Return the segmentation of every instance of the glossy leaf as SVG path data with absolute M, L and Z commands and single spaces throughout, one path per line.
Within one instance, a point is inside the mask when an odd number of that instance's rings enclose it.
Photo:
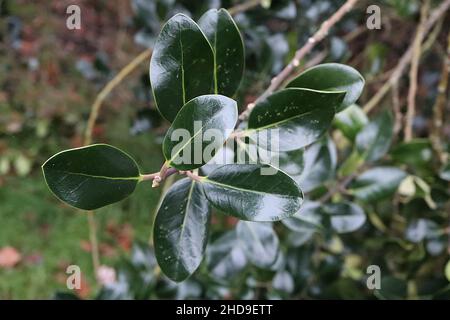
M 198 22 L 200 27 L 209 41 L 212 47 L 214 55 L 214 65 L 215 69 L 214 76 L 214 87 L 215 93 L 222 94 L 229 97 L 233 96 L 238 88 L 243 76 L 244 66 L 244 47 L 242 39 L 238 29 L 230 14 L 224 9 L 211 9 L 201 16 Z
M 276 262 L 279 249 L 279 241 L 278 237 L 274 231 L 271 223 L 261 223 L 240 221 L 236 228 L 237 236 L 247 258 L 256 266 L 262 268 L 269 268 Z
M 253 141 L 257 141 L 259 147 L 279 151 L 289 151 L 298 149 L 308 145 L 317 140 L 328 129 L 335 114 L 335 108 L 339 106 L 345 94 L 344 92 L 329 92 L 306 89 L 288 88 L 277 92 L 271 95 L 265 100 L 259 103 L 253 108 L 248 120 L 248 128 L 245 132 Z
M 226 214 L 231 215 L 243 220 L 256 221 L 277 221 L 295 214 L 299 209 L 302 203 L 303 195 L 297 184 L 287 175 L 276 168 L 262 165 L 240 164 L 231 164 L 229 165 L 224 165 L 214 170 L 212 173 L 202 180 L 207 198 L 212 205 Z
M 288 84 L 287 87 L 302 88 L 306 88 L 325 91 L 346 91 L 345 97 L 341 104 L 336 108 L 336 112 L 339 112 L 356 102 L 362 92 L 365 83 L 364 79 L 359 72 L 350 66 L 334 63 L 326 63 L 308 69 L 302 73 Z
M 218 95 L 203 95 L 188 102 L 180 111 L 167 132 L 163 142 L 163 152 L 168 164 L 180 170 L 189 170 L 201 167 L 214 157 L 215 151 L 220 149 L 235 126 L 237 119 L 237 105 L 235 101 L 224 96 Z M 208 137 L 208 133 L 214 133 L 214 138 Z
M 208 246 L 207 255 L 207 262 L 208 268 L 214 277 L 221 279 L 226 279 L 227 281 L 243 269 L 247 264 L 247 259 L 237 237 L 235 229 L 226 233 Z
M 356 197 L 364 201 L 375 201 L 389 196 L 395 192 L 401 182 L 406 176 L 406 174 L 403 170 L 392 167 L 376 167 L 368 170 L 356 178 L 356 180 L 351 185 L 350 192 Z
M 62 151 L 48 159 L 42 166 L 43 173 L 48 186 L 55 196 L 62 201 L 74 207 L 85 210 L 93 210 L 119 201 L 127 197 L 133 192 L 140 179 L 140 175 L 138 167 L 136 163 L 129 155 L 118 149 L 109 145 L 103 144 L 90 145 L 90 146 Z
M 356 138 L 356 146 L 358 151 L 365 156 L 368 161 L 376 161 L 386 154 L 390 146 L 393 133 L 393 119 L 390 113 L 386 111 L 384 112 L 375 119 L 365 126 L 363 130 L 359 132 Z
M 174 16 L 163 26 L 154 48 L 150 64 L 150 78 L 155 101 L 158 109 L 165 118 L 170 121 L 174 120 L 179 110 L 190 100 L 198 96 L 214 92 L 212 87 L 214 72 L 214 60 L 212 48 L 197 24 L 190 18 L 182 14 L 178 14 Z
M 164 273 L 171 279 L 175 281 L 183 281 L 193 273 L 201 263 L 207 242 L 209 226 L 210 212 L 208 207 L 208 203 L 204 195 L 202 187 L 199 183 L 193 181 L 188 178 L 184 178 L 171 186 L 164 198 L 159 209 L 155 220 L 154 229 L 154 238 L 155 252 L 158 263 Z
M 334 177 L 337 161 L 337 151 L 333 140 L 328 137 L 324 137 L 324 138 L 310 146 L 306 150 L 303 155 L 304 161 L 304 167 L 302 175 L 293 177 L 300 186 L 304 192 L 308 192 L 318 187 L 330 179 Z
M 366 115 L 363 111 L 359 106 L 353 104 L 344 110 L 336 114 L 334 122 L 335 126 L 351 141 L 353 141 L 360 130 L 368 123 L 368 119 Z
M 345 202 L 341 202 L 339 203 L 333 203 L 327 204 L 322 208 L 323 212 L 327 214 L 330 220 L 331 226 L 336 232 L 341 233 L 345 233 L 352 232 L 360 228 L 364 224 L 366 220 L 366 216 L 362 208 L 355 203 Z

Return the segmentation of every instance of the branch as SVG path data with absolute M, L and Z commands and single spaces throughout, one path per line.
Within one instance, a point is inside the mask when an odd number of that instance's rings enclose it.
M 416 107 L 415 102 L 417 90 L 417 78 L 419 65 L 419 61 L 421 54 L 421 48 L 422 42 L 424 35 L 424 30 L 426 19 L 429 9 L 429 0 L 424 0 L 421 10 L 421 16 L 419 25 L 412 46 L 412 59 L 410 71 L 410 83 L 408 95 L 408 101 L 405 126 L 404 137 L 405 141 L 407 142 L 411 140 L 413 136 L 413 123 L 415 112 Z
M 334 195 L 347 187 L 353 180 L 358 174 L 360 172 L 355 172 L 350 175 L 344 178 L 339 182 L 332 188 L 323 196 L 317 200 L 321 203 L 324 203 L 330 200 Z
M 248 104 L 246 110 L 245 109 L 238 118 L 242 121 L 247 119 L 251 110 L 255 105 L 258 102 L 263 100 L 282 85 L 300 64 L 300 61 L 314 48 L 316 44 L 322 40 L 328 35 L 329 29 L 342 19 L 344 15 L 350 11 L 358 0 L 347 0 L 345 4 L 340 7 L 330 18 L 324 21 L 317 32 L 313 36 L 309 38 L 306 44 L 298 50 L 296 52 L 293 59 L 291 61 L 279 74 L 272 79 L 269 87 L 258 97 L 254 103 Z
M 99 114 L 99 112 L 103 102 L 112 90 L 127 76 L 139 66 L 142 62 L 146 61 L 150 57 L 152 53 L 152 49 L 147 49 L 140 54 L 136 57 L 128 64 L 111 80 L 110 80 L 97 96 L 92 106 L 85 133 L 84 145 L 89 145 L 92 141 L 92 133 Z
M 430 138 L 432 146 L 437 158 L 441 165 L 446 163 L 448 159 L 448 155 L 445 151 L 441 140 L 442 128 L 444 122 L 445 104 L 446 106 L 447 96 L 448 81 L 450 69 L 450 31 L 447 38 L 447 51 L 446 55 L 443 60 L 441 75 L 438 87 L 438 91 L 435 103 L 433 107 L 433 115 L 432 130 Z
M 409 64 L 412 58 L 413 52 L 413 48 L 414 44 L 412 44 L 403 55 L 394 69 L 389 79 L 382 87 L 365 105 L 362 109 L 368 114 L 384 97 L 389 91 L 392 86 L 397 82 L 403 74 L 406 68 Z M 450 0 L 446 0 L 442 4 L 431 13 L 428 19 L 425 24 L 424 30 L 424 34 L 428 34 L 434 26 L 445 14 L 450 7 Z M 429 36 L 421 51 L 422 53 L 428 50 L 436 39 L 439 32 L 433 32 L 433 34 Z M 434 29 L 438 31 L 440 28 Z
M 231 15 L 235 15 L 239 13 L 243 12 L 258 6 L 261 5 L 262 0 L 251 0 L 240 4 L 238 4 L 228 9 L 229 14 Z

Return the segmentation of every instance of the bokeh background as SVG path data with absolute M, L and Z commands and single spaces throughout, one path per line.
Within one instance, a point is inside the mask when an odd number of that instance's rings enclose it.
M 202 266 L 198 276 L 178 286 L 159 274 L 148 244 L 154 214 L 161 191 L 143 183 L 132 196 L 124 201 L 99 210 L 96 215 L 101 262 L 107 275 L 115 271 L 114 285 L 105 290 L 96 280 L 92 266 L 88 224 L 86 215 L 62 204 L 47 190 L 40 167 L 47 158 L 63 149 L 81 146 L 89 112 L 98 92 L 130 61 L 153 44 L 163 23 L 175 13 L 182 12 L 197 18 L 210 7 L 234 7 L 239 1 L 132 0 L 54 1 L 0 0 L 0 299 L 95 298 L 256 298 L 402 298 L 419 296 L 419 292 L 428 297 L 449 297 L 444 267 L 447 260 L 448 207 L 437 213 L 429 208 L 422 197 L 411 205 L 418 209 L 411 217 L 399 212 L 388 233 L 374 232 L 372 225 L 354 235 L 333 238 L 319 255 L 312 255 L 319 249 L 308 244 L 297 246 L 283 243 L 284 250 L 296 254 L 296 275 L 280 275 L 274 281 L 274 273 L 266 271 L 256 276 L 253 268 L 240 269 L 237 282 L 221 281 Z M 351 65 L 364 74 L 366 85 L 360 104 L 368 101 L 386 81 L 402 55 L 411 43 L 420 17 L 421 1 L 409 0 L 360 1 L 359 3 L 306 58 L 305 63 L 339 62 Z M 344 1 L 272 0 L 234 16 L 243 35 L 246 48 L 246 73 L 237 98 L 240 108 L 253 100 L 292 57 L 294 53 Z M 157 171 L 163 161 L 160 146 L 167 125 L 157 113 L 152 99 L 147 60 L 116 87 L 104 102 L 93 136 L 94 141 L 110 143 L 132 154 L 146 173 Z M 440 24 L 433 43 L 421 60 L 414 130 L 416 137 L 427 137 L 430 132 L 430 120 L 447 46 L 449 15 Z M 394 265 L 391 278 L 386 281 L 387 292 L 375 295 L 364 288 L 365 268 L 371 260 L 365 253 L 390 257 Z M 81 290 L 69 292 L 66 287 L 66 267 L 73 264 L 80 266 L 83 276 Z M 81 30 L 66 29 L 66 7 L 75 3 L 81 7 Z M 366 9 L 371 3 L 381 7 L 382 26 L 381 30 L 368 30 Z M 237 222 L 233 219 L 214 215 L 211 239 L 216 239 Z M 434 220 L 434 213 L 439 217 L 432 227 L 439 232 L 439 241 L 427 242 L 428 222 L 417 225 L 417 218 Z M 400 80 L 398 86 L 400 105 L 405 105 L 408 80 Z M 380 101 L 380 107 L 392 108 L 392 99 Z M 445 140 L 450 136 L 448 120 L 444 124 Z M 446 185 L 441 183 L 437 188 L 445 195 Z M 431 1 L 432 9 L 444 1 Z M 307 265 L 314 259 L 319 259 L 317 264 Z M 422 277 L 430 281 L 422 284 Z

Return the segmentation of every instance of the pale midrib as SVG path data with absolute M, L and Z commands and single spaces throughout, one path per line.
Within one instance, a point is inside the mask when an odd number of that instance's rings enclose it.
M 296 196 L 290 195 L 286 195 L 275 193 L 268 193 L 260 191 L 245 189 L 229 185 L 220 183 L 209 179 L 207 177 L 202 180 L 207 182 L 205 183 L 209 183 L 217 185 L 222 187 L 240 191 L 247 192 L 264 195 L 272 195 L 279 196 L 283 198 L 297 198 Z
M 178 247 L 182 247 L 180 245 L 183 237 L 187 219 L 189 215 L 190 210 L 189 209 L 191 201 L 193 191 L 195 183 L 195 181 L 192 181 L 189 191 L 188 196 L 188 200 L 185 207 L 186 213 L 183 219 L 183 222 L 181 228 L 180 235 L 178 241 Z M 180 256 L 179 251 L 178 250 L 177 255 L 179 258 Z
M 140 178 L 139 176 L 133 177 L 112 177 L 96 175 L 92 175 L 83 173 L 73 172 L 61 170 L 54 169 L 50 169 L 50 170 L 55 171 L 62 172 L 69 175 L 75 175 L 93 178 L 96 179 L 116 180 L 139 180 Z
M 180 42 L 181 56 L 181 76 L 182 88 L 182 92 L 183 106 L 186 102 L 186 98 L 185 85 L 185 77 L 184 62 L 183 45 L 181 37 L 181 32 L 180 30 L 179 39 L 180 37 L 179 44 Z
M 205 125 L 204 125 L 196 132 L 194 134 L 176 153 L 175 155 L 168 160 L 170 162 L 168 163 L 173 163 L 174 160 L 189 143 L 197 136 L 201 133 L 202 133 L 203 129 L 215 118 L 217 114 L 215 115 L 206 121 Z
M 310 114 L 318 110 L 313 110 L 302 114 L 291 117 L 262 127 L 244 130 L 243 132 L 246 136 L 247 135 L 254 131 L 259 131 L 267 129 L 269 129 L 272 127 L 276 127 L 286 122 L 293 120 L 297 118 L 301 118 Z
M 245 153 L 249 155 L 250 160 L 255 161 L 253 162 L 257 163 L 257 159 L 253 158 L 251 154 L 250 153 L 249 148 L 247 148 L 247 144 L 241 141 L 241 139 L 237 139 L 236 141 L 237 141 L 239 146 L 240 146 L 244 149 Z
M 214 47 L 213 51 L 214 65 L 214 90 L 215 94 L 218 94 L 218 88 L 217 69 L 217 27 L 214 33 Z

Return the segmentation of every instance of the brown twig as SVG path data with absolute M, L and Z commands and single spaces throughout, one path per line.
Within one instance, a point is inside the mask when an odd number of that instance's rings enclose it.
M 388 80 L 367 103 L 364 105 L 363 109 L 367 114 L 380 102 L 389 91 L 394 83 L 398 82 L 400 78 L 403 74 L 406 68 L 409 64 L 412 58 L 413 50 L 413 43 L 403 55 L 394 69 L 391 75 Z M 434 26 L 446 13 L 450 6 L 450 0 L 445 0 L 439 7 L 433 10 L 425 24 L 424 30 L 424 34 L 428 34 Z M 422 54 L 427 51 L 429 47 L 433 44 L 436 39 L 440 29 L 440 26 L 438 26 L 433 33 L 428 38 L 425 44 L 423 45 Z
M 149 59 L 152 53 L 152 49 L 147 49 L 140 54 L 136 57 L 128 64 L 110 81 L 107 84 L 99 93 L 96 98 L 92 106 L 85 133 L 84 145 L 89 145 L 92 141 L 92 135 L 95 124 L 97 120 L 102 103 L 115 87 L 122 82 L 122 80 L 138 67 L 141 63 Z
M 399 87 L 398 83 L 394 83 L 392 89 L 392 102 L 394 114 L 394 127 L 393 129 L 394 135 L 392 136 L 397 137 L 397 136 L 401 129 L 403 116 L 402 115 L 401 111 L 400 98 L 399 91 Z
M 438 91 L 435 103 L 433 107 L 433 118 L 431 135 L 430 137 L 433 149 L 441 166 L 448 161 L 448 154 L 445 152 L 441 138 L 442 130 L 445 115 L 445 106 L 447 99 L 448 80 L 449 76 L 450 68 L 450 31 L 447 38 L 447 51 L 445 56 L 443 60 L 442 69 L 440 79 L 438 87 Z
M 243 12 L 258 6 L 261 5 L 262 0 L 249 0 L 251 1 L 244 2 L 240 4 L 238 4 L 228 9 L 229 14 L 231 15 L 235 15 Z
M 128 75 L 139 65 L 150 57 L 152 52 L 152 49 L 147 49 L 135 58 L 118 73 L 100 92 L 97 96 L 92 106 L 85 133 L 84 145 L 88 145 L 92 143 L 92 133 L 99 114 L 99 112 L 103 102 L 112 90 Z M 99 253 L 97 231 L 96 227 L 94 211 L 88 211 L 87 215 L 88 219 L 89 234 L 90 240 L 92 261 L 96 278 L 97 280 L 98 269 L 100 265 L 100 255 Z
M 188 178 L 189 177 L 192 180 L 199 182 L 202 180 L 202 177 L 197 174 L 190 171 L 184 171 L 184 172 Z
M 406 117 L 405 121 L 405 125 L 404 138 L 406 142 L 410 141 L 413 136 L 413 122 L 415 115 L 416 104 L 416 100 L 418 76 L 419 61 L 421 54 L 421 48 L 422 42 L 424 35 L 424 31 L 426 20 L 428 14 L 429 8 L 429 0 L 424 0 L 421 10 L 421 16 L 419 25 L 412 46 L 412 51 L 410 73 L 409 72 L 410 84 L 408 94 L 408 100 Z
M 324 195 L 318 199 L 319 202 L 324 203 L 328 201 L 337 193 L 345 189 L 353 180 L 358 174 L 358 172 L 354 172 L 340 181 Z
M 301 60 L 314 48 L 317 43 L 321 41 L 327 36 L 330 29 L 333 26 L 342 19 L 344 15 L 350 11 L 358 0 L 347 0 L 330 18 L 324 21 L 317 32 L 313 36 L 309 38 L 306 44 L 298 50 L 296 52 L 293 59 L 290 62 L 280 73 L 271 80 L 271 83 L 267 89 L 257 99 L 254 103 L 250 103 L 245 110 L 241 114 L 239 118 L 242 122 L 247 119 L 250 112 L 256 103 L 263 100 L 281 86 L 291 75 L 300 64 Z

